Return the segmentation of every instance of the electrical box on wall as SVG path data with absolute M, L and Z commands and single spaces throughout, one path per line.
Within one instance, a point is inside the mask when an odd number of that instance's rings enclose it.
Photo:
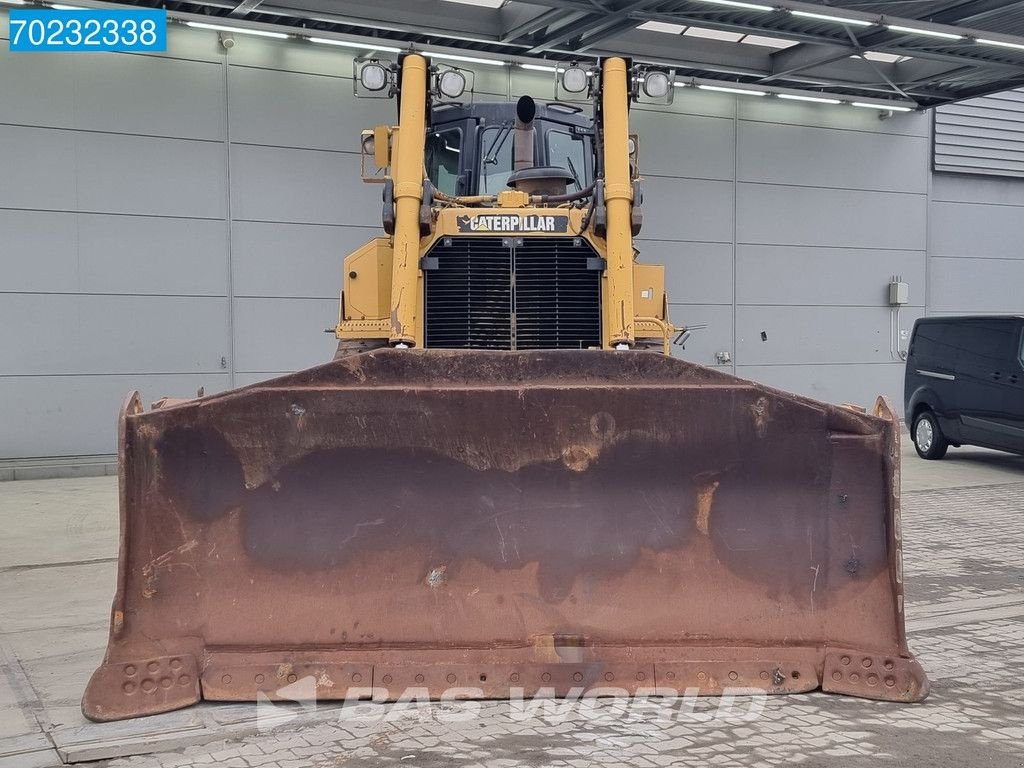
M 895 278 L 889 285 L 889 303 L 893 306 L 900 306 L 908 304 L 909 300 L 909 287 L 908 283 L 904 282 L 899 278 Z

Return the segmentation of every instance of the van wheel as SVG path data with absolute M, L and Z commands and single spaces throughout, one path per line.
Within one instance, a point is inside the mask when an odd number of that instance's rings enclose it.
M 912 437 L 917 453 L 922 459 L 935 460 L 943 458 L 947 452 L 948 444 L 939 427 L 937 420 L 931 411 L 923 411 L 915 418 Z

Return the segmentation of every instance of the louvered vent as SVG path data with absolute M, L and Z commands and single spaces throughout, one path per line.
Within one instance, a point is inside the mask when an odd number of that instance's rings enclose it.
M 425 258 L 425 346 L 437 348 L 510 349 L 577 349 L 601 346 L 600 278 L 602 262 L 586 240 L 572 237 L 505 237 L 466 236 L 444 238 L 436 244 Z
M 512 321 L 512 253 L 501 237 L 443 238 L 427 255 L 436 261 L 436 268 L 425 270 L 425 346 L 439 348 L 510 349 Z

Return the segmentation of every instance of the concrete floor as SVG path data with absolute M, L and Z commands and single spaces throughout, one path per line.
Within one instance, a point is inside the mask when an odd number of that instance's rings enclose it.
M 467 721 L 451 722 L 443 707 L 401 718 L 386 706 L 377 706 L 372 722 L 350 722 L 333 707 L 291 722 L 269 734 L 257 732 L 251 705 L 208 705 L 124 724 L 91 725 L 80 716 L 79 701 L 86 680 L 102 656 L 106 638 L 108 608 L 114 590 L 117 526 L 115 477 L 0 482 L 0 651 L 0 768 L 41 768 L 96 759 L 102 764 L 130 768 L 204 765 L 293 767 L 339 765 L 725 765 L 874 765 L 879 762 L 912 765 L 988 765 L 1018 768 L 1024 764 L 1024 697 L 1018 674 L 1024 666 L 1024 458 L 977 449 L 952 449 L 942 462 L 922 462 L 905 439 L 903 472 L 908 614 L 911 645 L 929 674 L 934 690 L 926 704 L 902 707 L 820 694 L 769 698 L 757 719 L 709 719 L 717 700 L 703 700 L 686 716 L 653 709 L 625 718 L 574 712 L 522 722 L 511 716 L 506 702 L 487 702 Z M 599 711 L 615 705 L 602 699 Z

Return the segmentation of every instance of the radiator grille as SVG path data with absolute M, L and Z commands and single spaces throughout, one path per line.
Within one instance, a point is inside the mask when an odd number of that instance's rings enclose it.
M 569 237 L 528 237 L 512 238 L 471 236 L 444 238 L 430 250 L 425 265 L 425 346 L 439 348 L 508 349 L 580 349 L 601 345 L 600 268 L 596 253 L 585 239 Z

